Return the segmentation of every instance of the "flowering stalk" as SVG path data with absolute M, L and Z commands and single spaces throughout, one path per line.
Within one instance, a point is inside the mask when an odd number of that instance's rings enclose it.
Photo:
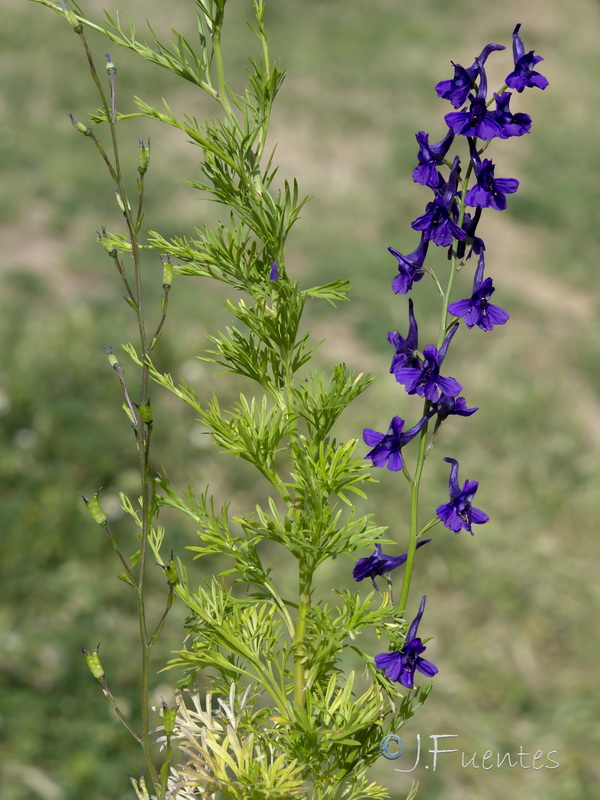
M 494 162 L 480 157 L 493 140 L 529 134 L 532 120 L 527 114 L 510 111 L 511 92 L 505 91 L 509 86 L 520 93 L 527 87 L 547 88 L 548 80 L 532 68 L 543 60 L 532 51 L 526 54 L 517 24 L 513 32 L 513 71 L 507 76 L 505 85 L 488 100 L 485 62 L 492 53 L 506 49 L 502 45 L 488 44 L 469 68 L 454 64 L 454 78 L 437 83 L 436 93 L 459 110 L 445 114 L 446 134 L 437 144 L 429 144 L 429 135 L 421 130 L 416 136 L 419 146 L 418 163 L 413 172 L 413 180 L 432 189 L 434 196 L 423 213 L 412 222 L 412 228 L 422 233 L 419 245 L 409 256 L 393 248 L 387 248 L 397 260 L 398 274 L 391 283 L 396 294 L 408 294 L 427 272 L 435 282 L 442 300 L 437 345 L 418 350 L 418 330 L 413 301 L 409 298 L 409 328 L 405 338 L 397 330 L 387 335 L 395 350 L 390 370 L 409 395 L 416 394 L 424 398 L 421 420 L 404 434 L 404 420 L 395 415 L 386 435 L 365 428 L 362 438 L 373 449 L 365 456 L 376 466 L 402 472 L 410 485 L 411 499 L 408 548 L 403 557 L 379 556 L 367 564 L 362 558 L 355 569 L 355 579 L 374 578 L 385 565 L 387 573 L 402 563 L 405 567 L 398 610 L 405 616 L 411 584 L 415 554 L 423 534 L 440 522 L 456 533 L 463 529 L 473 534 L 472 524 L 484 524 L 490 518 L 471 504 L 479 483 L 467 480 L 461 490 L 458 481 L 459 461 L 448 456 L 443 459 L 450 464 L 449 502 L 438 505 L 435 517 L 419 530 L 420 487 L 425 463 L 437 438 L 442 423 L 451 415 L 469 416 L 478 409 L 468 409 L 458 380 L 439 374 L 448 349 L 462 318 L 469 329 L 476 327 L 488 332 L 507 322 L 509 315 L 500 307 L 488 302 L 495 289 L 491 277 L 484 278 L 486 244 L 475 234 L 484 208 L 502 211 L 507 207 L 506 195 L 516 192 L 519 182 L 512 178 L 496 178 Z M 413 683 L 415 668 L 430 677 L 438 670 L 419 655 L 425 648 L 415 634 L 426 604 L 423 596 L 419 612 L 402 641 L 395 637 L 390 642 L 393 652 L 376 656 L 376 666 L 385 670 L 389 679 L 410 687 Z M 474 253 L 479 257 L 470 297 L 452 302 L 455 279 Z M 445 281 L 425 264 L 430 244 L 447 249 L 449 268 Z M 418 448 L 412 477 L 404 462 L 401 449 L 418 435 Z M 461 139 L 467 143 L 469 162 L 462 178 L 460 156 L 447 157 L 453 144 Z M 439 169 L 445 166 L 451 169 L 446 180 Z M 434 431 L 429 438 L 431 418 L 435 417 Z M 476 183 L 468 187 L 473 176 Z
M 135 510 L 130 501 L 122 494 L 123 508 L 130 514 L 139 530 L 139 550 L 129 557 L 125 555 L 101 510 L 97 492 L 92 501 L 82 498 L 94 519 L 103 527 L 124 569 L 120 578 L 135 591 L 138 620 L 140 652 L 140 707 L 141 727 L 138 733 L 118 706 L 109 688 L 105 674 L 99 675 L 104 694 L 127 729 L 141 745 L 149 776 L 158 794 L 163 797 L 166 791 L 167 774 L 160 776 L 153 756 L 150 725 L 149 684 L 150 653 L 162 630 L 173 601 L 173 585 L 170 581 L 164 613 L 151 634 L 148 627 L 145 592 L 149 548 L 155 550 L 159 535 L 153 524 L 158 509 L 154 497 L 150 455 L 153 426 L 153 417 L 148 396 L 149 372 L 147 357 L 156 344 L 166 318 L 172 270 L 169 259 L 164 262 L 162 314 L 153 334 L 149 334 L 143 297 L 140 232 L 143 217 L 144 195 L 144 179 L 150 162 L 150 141 L 139 140 L 139 156 L 137 180 L 137 210 L 133 212 L 122 171 L 117 132 L 117 70 L 109 53 L 105 55 L 108 84 L 108 95 L 96 68 L 94 58 L 84 27 L 87 23 L 73 2 L 70 6 L 66 1 L 61 4 L 47 3 L 66 18 L 81 41 L 91 75 L 101 101 L 101 112 L 91 117 L 93 125 L 106 124 L 111 144 L 107 150 L 95 131 L 69 115 L 75 128 L 91 140 L 102 160 L 114 184 L 115 197 L 124 219 L 126 232 L 124 236 L 109 233 L 105 227 L 98 234 L 98 239 L 116 266 L 126 292 L 124 298 L 135 314 L 139 339 L 139 403 L 132 402 L 123 368 L 110 347 L 106 349 L 109 363 L 117 373 L 125 401 L 124 410 L 134 431 L 138 456 L 140 483 L 139 510 Z M 90 655 L 84 650 L 89 663 Z M 132 263 L 129 269 L 126 258 Z

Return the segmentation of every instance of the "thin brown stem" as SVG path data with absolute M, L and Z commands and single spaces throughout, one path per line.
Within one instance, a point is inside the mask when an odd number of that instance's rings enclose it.
M 161 633 L 174 600 L 174 590 L 172 586 L 170 586 L 166 607 L 161 617 L 149 642 L 149 647 L 152 648 Z
M 111 706 L 117 715 L 139 744 L 142 744 L 142 738 L 125 716 L 117 704 L 115 699 L 109 689 L 105 678 L 101 678 L 101 683 L 104 695 L 106 696 Z

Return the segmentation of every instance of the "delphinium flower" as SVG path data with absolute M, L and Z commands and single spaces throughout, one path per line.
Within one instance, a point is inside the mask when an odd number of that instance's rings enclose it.
M 418 367 L 420 363 L 419 355 L 417 351 L 418 345 L 418 329 L 414 313 L 414 305 L 412 299 L 409 299 L 409 326 L 407 336 L 403 337 L 398 331 L 392 331 L 388 333 L 387 340 L 394 346 L 395 352 L 390 369 L 390 373 L 395 373 L 396 369 L 407 366 Z
M 398 416 L 394 416 L 386 434 L 368 428 L 363 430 L 363 439 L 366 444 L 373 448 L 364 458 L 372 460 L 373 466 L 378 467 L 387 467 L 391 471 L 398 471 L 402 469 L 403 465 L 401 450 L 405 445 L 418 435 L 427 421 L 432 415 L 432 411 L 421 418 L 418 423 L 408 430 L 403 432 L 405 421 Z
M 476 412 L 479 408 L 467 408 L 465 397 L 452 397 L 442 394 L 436 403 L 431 406 L 431 410 L 436 414 L 439 422 L 443 421 L 449 416 L 455 415 L 462 416 L 470 416 Z
M 429 678 L 438 673 L 438 668 L 431 662 L 421 656 L 426 647 L 417 636 L 418 628 L 425 608 L 426 596 L 422 597 L 418 614 L 409 627 L 403 646 L 399 651 L 380 654 L 375 657 L 375 663 L 377 668 L 385 670 L 387 677 L 392 681 L 399 681 L 405 688 L 411 688 L 414 684 L 414 675 L 417 670 Z
M 409 366 L 402 366 L 395 369 L 394 373 L 397 381 L 404 385 L 408 394 L 417 394 L 433 403 L 437 402 L 442 393 L 452 397 L 458 396 L 463 387 L 454 378 L 442 376 L 439 372 L 451 341 L 458 328 L 458 323 L 455 323 L 447 334 L 442 345 L 439 350 L 433 345 L 426 346 L 423 351 L 423 360 L 417 367 Z
M 479 258 L 478 266 L 474 277 L 471 297 L 451 303 L 448 307 L 448 311 L 455 316 L 464 318 L 468 329 L 476 326 L 485 331 L 491 331 L 495 325 L 505 324 L 509 318 L 508 313 L 499 306 L 490 303 L 489 299 L 495 290 L 491 278 L 483 279 L 485 264 L 483 252 Z
M 468 110 L 447 113 L 444 118 L 446 123 L 452 130 L 456 134 L 464 136 L 476 137 L 487 141 L 500 136 L 502 132 L 501 126 L 496 119 L 495 111 L 490 110 L 487 105 L 487 81 L 485 71 L 482 64 L 479 67 L 479 84 L 477 94 L 471 97 L 470 106 Z
M 500 138 L 507 138 L 524 135 L 530 132 L 532 122 L 531 117 L 527 114 L 520 112 L 513 114 L 509 107 L 512 96 L 511 92 L 503 92 L 499 94 L 494 93 L 496 104 L 495 118 L 501 128 Z
M 544 60 L 541 56 L 534 56 L 534 49 L 525 54 L 525 50 L 523 42 L 519 35 L 521 25 L 519 22 L 513 32 L 513 50 L 514 70 L 506 77 L 506 85 L 520 93 L 527 87 L 536 87 L 544 90 L 548 85 L 548 79 L 533 69 L 535 65 Z
M 404 255 L 392 247 L 388 247 L 389 252 L 397 259 L 399 274 L 392 280 L 392 288 L 395 293 L 406 294 L 412 289 L 413 283 L 418 282 L 424 276 L 423 268 L 424 260 L 426 256 L 429 242 L 426 236 L 422 235 L 419 245 L 411 254 Z
M 442 164 L 449 149 L 454 139 L 454 132 L 449 128 L 446 136 L 439 142 L 435 144 L 429 144 L 429 136 L 426 132 L 421 131 L 416 134 L 416 138 L 419 145 L 418 156 L 418 165 L 414 169 L 412 174 L 414 182 L 436 189 L 444 180 L 438 170 L 438 166 Z
M 462 240 L 466 238 L 466 233 L 457 223 L 456 189 L 460 165 L 460 160 L 457 155 L 454 160 L 448 182 L 436 189 L 436 196 L 433 201 L 428 203 L 424 214 L 416 218 L 411 224 L 414 230 L 424 231 L 427 238 L 437 245 L 444 247 L 451 245 L 454 239 Z
M 465 481 L 462 490 L 458 483 L 458 474 L 459 464 L 457 459 L 447 457 L 443 459 L 452 465 L 449 480 L 449 502 L 438 506 L 435 513 L 445 526 L 457 533 L 463 528 L 473 535 L 471 524 L 485 524 L 489 519 L 488 515 L 471 504 L 479 485 L 477 481 Z
M 517 191 L 519 183 L 515 178 L 495 178 L 495 166 L 489 158 L 481 161 L 473 139 L 469 139 L 471 159 L 478 182 L 467 191 L 465 198 L 465 204 L 469 206 L 486 208 L 491 207 L 497 210 L 505 210 L 507 202 L 505 195 L 513 193 Z
M 505 50 L 505 46 L 491 43 L 485 46 L 480 55 L 476 57 L 471 67 L 465 68 L 458 64 L 452 63 L 455 71 L 453 79 L 438 82 L 435 89 L 439 97 L 449 100 L 455 108 L 460 108 L 466 100 L 469 94 L 475 85 L 481 65 L 483 65 L 491 52 Z
M 375 552 L 370 556 L 360 558 L 356 563 L 353 572 L 353 579 L 358 582 L 370 577 L 375 588 L 378 589 L 375 578 L 383 575 L 389 572 L 405 563 L 408 556 L 408 551 L 398 556 L 391 556 L 382 552 L 381 544 L 378 541 L 375 546 Z M 426 539 L 418 542 L 415 549 L 417 549 L 430 542 L 432 539 Z

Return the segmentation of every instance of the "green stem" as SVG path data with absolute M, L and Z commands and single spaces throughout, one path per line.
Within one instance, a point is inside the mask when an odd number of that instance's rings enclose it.
M 160 771 L 161 783 L 161 792 L 163 797 L 166 796 L 168 780 L 172 756 L 172 752 L 171 737 L 168 735 L 165 747 L 165 759 Z
M 149 673 L 150 645 L 147 632 L 145 611 L 143 583 L 137 590 L 137 598 L 141 648 L 141 743 L 149 773 L 154 786 L 158 788 L 160 784 L 160 778 L 152 754 L 149 732 Z
M 217 14 L 217 17 L 214 22 L 214 30 L 212 36 L 212 43 L 218 79 L 218 99 L 226 113 L 229 120 L 233 122 L 237 128 L 239 126 L 236 117 L 229 101 L 228 88 L 225 79 L 224 68 L 221 45 L 221 30 L 223 19 L 223 12 Z
M 142 746 L 150 775 L 154 785 L 157 789 L 160 785 L 160 778 L 152 754 L 150 740 L 149 710 L 149 662 L 152 643 L 149 639 L 146 618 L 145 598 L 144 594 L 148 545 L 148 538 L 150 526 L 150 504 L 151 500 L 150 483 L 149 452 L 152 426 L 142 423 L 138 444 L 140 455 L 140 474 L 142 485 L 142 496 L 141 533 L 139 567 L 137 587 L 137 602 L 141 652 L 141 685 L 140 690 Z M 145 363 L 142 369 L 142 402 L 145 402 L 148 376 L 148 367 Z
M 267 36 L 264 27 L 263 14 L 264 16 L 264 4 L 261 0 L 255 3 L 255 10 L 262 49 L 265 75 L 269 76 L 271 71 Z M 265 146 L 267 133 L 269 126 L 273 97 L 271 97 L 264 115 L 259 134 L 259 141 L 256 154 L 257 161 L 260 161 Z
M 458 271 L 458 263 L 456 251 L 456 247 L 452 247 L 450 273 L 446 290 L 443 296 L 442 308 L 439 333 L 438 337 L 437 348 L 441 347 L 447 332 L 448 305 L 450 301 L 455 277 Z M 457 225 L 462 226 L 466 209 L 464 199 L 468 189 L 468 185 L 473 167 L 470 161 L 465 176 L 462 182 L 461 193 L 461 201 Z
M 299 565 L 299 595 L 298 616 L 296 628 L 296 633 L 293 644 L 294 660 L 294 700 L 297 705 L 303 705 L 305 692 L 305 660 L 306 654 L 304 644 L 307 616 L 310 609 L 312 581 L 312 571 L 300 560 Z
M 298 612 L 295 635 L 293 639 L 292 646 L 294 661 L 294 700 L 297 705 L 302 705 L 304 701 L 305 689 L 305 661 L 306 653 L 304 641 L 306 633 L 306 624 L 311 602 L 313 566 L 301 555 L 298 559 L 299 575 L 299 589 Z M 294 375 L 292 366 L 293 350 L 287 348 L 279 353 L 284 367 L 284 384 L 280 401 L 284 407 L 289 419 L 289 446 L 292 463 L 301 457 L 301 445 L 297 425 L 297 416 L 295 412 L 295 398 L 293 389 Z M 297 511 L 297 497 L 290 496 L 288 505 L 293 513 Z M 282 266 L 284 262 L 283 255 L 280 254 L 279 262 Z
M 87 38 L 82 30 L 80 35 L 86 54 L 91 74 L 101 99 L 102 104 L 107 120 L 110 124 L 113 152 L 115 160 L 115 168 L 113 177 L 120 182 L 121 178 L 121 173 L 118 150 L 114 121 L 112 111 L 112 101 L 110 106 L 96 70 L 91 51 Z
M 426 443 L 428 424 L 427 422 L 419 434 L 419 447 L 414 476 L 411 486 L 410 534 L 401 595 L 399 603 L 400 610 L 403 615 L 406 610 L 412 575 L 414 557 L 416 550 L 418 530 L 418 516 L 420 484 L 426 456 Z M 425 401 L 423 416 L 429 411 L 429 401 Z

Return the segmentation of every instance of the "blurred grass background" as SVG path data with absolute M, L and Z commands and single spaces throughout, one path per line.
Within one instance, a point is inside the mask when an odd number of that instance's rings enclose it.
M 522 186 L 504 214 L 485 213 L 481 227 L 499 303 L 511 313 L 511 323 L 488 336 L 477 330 L 456 338 L 448 362 L 478 414 L 445 427 L 427 477 L 425 500 L 433 509 L 446 494 L 446 454 L 461 461 L 461 477 L 480 480 L 478 503 L 492 518 L 473 538 L 436 529 L 435 543 L 419 561 L 415 591 L 429 596 L 424 635 L 434 635 L 427 654 L 440 668 L 430 700 L 402 732 L 412 754 L 419 732 L 425 752 L 431 734 L 458 734 L 447 746 L 474 753 L 556 750 L 559 769 L 464 769 L 455 756 L 442 756 L 437 768 L 404 775 L 393 771 L 413 764 L 380 760 L 374 772 L 396 798 L 406 797 L 412 778 L 419 780 L 421 800 L 596 799 L 600 740 L 598 682 L 600 413 L 598 231 L 600 4 L 595 0 L 480 3 L 470 0 L 399 3 L 394 0 L 272 0 L 266 13 L 273 55 L 289 70 L 272 124 L 282 176 L 298 177 L 302 191 L 314 196 L 291 240 L 287 268 L 306 283 L 347 276 L 356 289 L 349 304 L 337 310 L 317 306 L 308 320 L 317 339 L 328 337 L 318 356 L 325 366 L 344 360 L 353 368 L 384 373 L 340 426 L 341 435 L 357 436 L 365 425 L 383 430 L 394 412 L 414 418 L 419 409 L 386 374 L 390 357 L 386 331 L 406 326 L 406 301 L 388 289 L 396 267 L 387 245 L 409 252 L 419 239 L 409 226 L 430 196 L 410 180 L 416 152 L 414 132 L 427 129 L 436 142 L 449 107 L 432 90 L 436 82 L 451 75 L 450 59 L 468 66 L 488 41 L 510 45 L 513 26 L 521 21 L 525 46 L 542 55 L 548 90 L 525 92 L 514 106 L 534 116 L 533 135 L 493 145 L 498 175 L 519 177 Z M 82 119 L 98 105 L 76 36 L 49 10 L 24 0 L 0 0 L 3 24 L 0 28 L 0 253 L 0 503 L 2 522 L 0 640 L 0 779 L 3 800 L 101 800 L 130 797 L 124 772 L 137 773 L 141 760 L 88 673 L 78 650 L 102 642 L 103 662 L 122 707 L 135 702 L 137 666 L 130 661 L 136 626 L 130 594 L 118 580 L 112 552 L 82 509 L 79 492 L 92 493 L 100 486 L 122 537 L 130 530 L 118 517 L 117 492 L 136 492 L 136 463 L 117 383 L 102 350 L 134 337 L 133 321 L 110 263 L 95 241 L 95 229 L 119 225 L 111 186 L 90 144 L 72 129 L 67 113 Z M 141 121 L 122 126 L 122 142 L 135 172 L 138 136 L 153 137 L 145 222 L 167 234 L 186 233 L 210 212 L 183 180 L 197 175 L 198 153 L 175 132 Z M 179 482 L 189 479 L 245 506 L 262 487 L 224 456 L 216 459 L 186 410 L 155 389 L 153 396 L 157 433 L 154 458 Z M 172 289 L 172 311 L 157 359 L 164 368 L 205 388 L 212 375 L 194 358 L 204 348 L 204 333 L 223 323 L 222 293 L 209 284 L 181 278 Z M 154 103 L 163 95 L 173 107 L 200 116 L 213 111 L 197 90 L 113 47 L 122 111 L 135 93 Z M 127 11 L 140 27 L 148 17 L 158 34 L 194 29 L 192 1 L 90 0 L 83 7 L 98 19 L 102 9 Z M 404 542 L 407 495 L 387 473 L 371 493 L 371 509 Z M 227 61 L 240 86 L 253 42 L 242 21 L 250 18 L 251 3 L 231 0 Z M 435 297 L 423 280 L 415 294 L 423 343 L 436 333 L 437 316 L 426 319 Z M 176 517 L 168 518 L 171 540 L 180 553 L 194 534 Z M 511 61 L 509 53 L 490 57 L 490 87 L 500 83 Z M 178 640 L 179 611 L 155 665 L 158 670 Z M 337 587 L 344 565 L 336 563 L 321 577 Z M 156 698 L 168 695 L 171 675 L 156 676 Z M 101 66 L 107 42 L 91 37 Z M 146 270 L 156 270 L 157 298 L 161 268 L 149 259 Z

